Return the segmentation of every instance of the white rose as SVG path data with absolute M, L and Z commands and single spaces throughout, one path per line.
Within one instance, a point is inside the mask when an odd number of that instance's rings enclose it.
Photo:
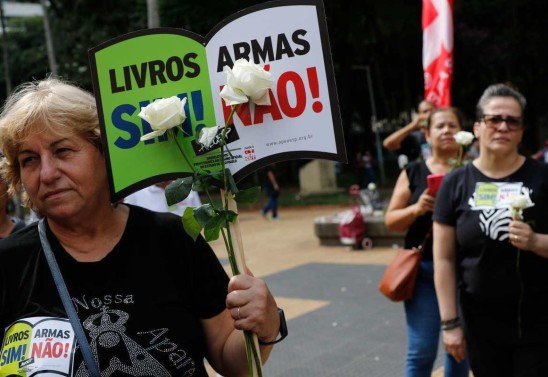
M 516 211 L 520 211 L 526 208 L 532 207 L 534 204 L 527 195 L 512 195 L 509 199 L 509 203 L 512 208 Z
M 245 59 L 239 59 L 234 64 L 232 69 L 226 67 L 227 83 L 221 91 L 220 96 L 225 100 L 226 104 L 230 106 L 248 102 L 250 100 L 258 105 L 270 105 L 269 90 L 272 86 L 271 74 L 258 65 L 249 62 Z
M 202 145 L 208 148 L 215 139 L 218 132 L 218 128 L 216 127 L 205 127 L 201 129 L 198 139 L 198 142 Z
M 169 129 L 177 126 L 183 123 L 187 117 L 184 108 L 188 98 L 179 99 L 176 95 L 168 98 L 157 99 L 146 107 L 142 108 L 138 116 L 148 122 L 154 131 L 141 137 L 141 141 L 147 140 L 164 134 Z
M 454 136 L 455 139 L 457 143 L 458 144 L 462 146 L 467 146 L 471 144 L 475 137 L 471 132 L 463 131 L 458 131 Z

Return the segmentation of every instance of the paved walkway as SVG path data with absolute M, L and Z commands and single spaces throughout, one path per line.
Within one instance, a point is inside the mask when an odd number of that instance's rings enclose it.
M 280 209 L 281 221 L 264 220 L 259 212 L 241 212 L 240 223 L 247 264 L 255 275 L 264 278 L 276 298 L 279 306 L 284 308 L 288 322 L 289 336 L 275 347 L 264 370 L 267 377 L 345 377 L 394 377 L 403 376 L 406 344 L 405 322 L 402 305 L 388 300 L 378 292 L 376 287 L 386 264 L 394 254 L 391 248 L 375 248 L 365 251 L 354 251 L 345 246 L 320 246 L 318 238 L 314 235 L 314 219 L 319 216 L 334 214 L 347 208 L 341 207 L 318 207 L 302 209 Z M 222 262 L 229 268 L 226 256 L 226 250 L 222 241 L 217 241 L 212 244 Z M 433 376 L 440 377 L 444 375 L 439 356 Z

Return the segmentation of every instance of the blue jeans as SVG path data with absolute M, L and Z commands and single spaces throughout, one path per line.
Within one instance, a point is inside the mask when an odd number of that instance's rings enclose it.
M 279 192 L 274 190 L 273 190 L 268 193 L 269 197 L 269 200 L 265 206 L 262 210 L 263 215 L 265 215 L 270 211 L 272 211 L 272 219 L 277 218 L 278 200 Z
M 408 334 L 408 346 L 405 373 L 405 377 L 430 377 L 438 351 L 440 334 L 440 318 L 433 277 L 433 261 L 421 261 L 420 267 L 413 298 L 404 302 Z M 467 360 L 457 363 L 450 354 L 445 353 L 445 377 L 469 377 L 469 366 Z

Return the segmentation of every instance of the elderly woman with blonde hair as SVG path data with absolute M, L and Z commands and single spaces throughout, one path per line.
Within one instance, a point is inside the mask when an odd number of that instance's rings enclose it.
M 6 155 L 0 167 L 12 193 L 20 189 L 27 194 L 26 204 L 39 212 L 44 218 L 37 224 L 30 225 L 0 243 L 0 328 L 6 329 L 3 351 L 12 351 L 11 341 L 24 335 L 27 328 L 47 329 L 48 338 L 61 342 L 66 355 L 41 364 L 38 353 L 31 367 L 35 374 L 46 373 L 54 368 L 58 374 L 88 376 L 87 370 L 97 369 L 103 375 L 161 376 L 178 375 L 206 376 L 204 357 L 220 373 L 229 376 L 246 376 L 247 366 L 243 330 L 249 330 L 258 335 L 263 361 L 267 359 L 279 332 L 280 318 L 275 300 L 263 280 L 247 275 L 235 276 L 230 280 L 208 244 L 200 237 L 195 241 L 185 233 L 179 216 L 167 213 L 158 213 L 126 204 L 111 204 L 104 156 L 101 147 L 98 118 L 94 96 L 78 87 L 56 79 L 47 79 L 22 85 L 8 99 L 0 116 L 0 146 Z M 70 305 L 63 305 L 44 255 L 47 249 L 51 251 L 68 291 Z M 19 361 L 11 358 L 0 369 L 0 373 L 19 370 Z M 89 343 L 92 362 L 84 364 L 84 343 Z M 77 345 L 73 333 L 80 328 L 86 341 Z M 75 308 L 77 319 L 67 324 L 67 318 Z

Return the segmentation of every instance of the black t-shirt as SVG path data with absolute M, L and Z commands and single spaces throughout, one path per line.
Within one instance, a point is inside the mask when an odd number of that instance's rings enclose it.
M 527 158 L 523 165 L 515 173 L 500 179 L 492 179 L 484 175 L 471 163 L 456 169 L 444 177 L 441 187 L 438 193 L 433 217 L 434 221 L 456 227 L 457 251 L 461 289 L 467 294 L 483 302 L 504 303 L 512 305 L 517 303 L 521 294 L 532 299 L 527 304 L 536 305 L 545 305 L 548 298 L 548 260 L 530 252 L 521 252 L 518 262 L 518 250 L 508 240 L 508 226 L 512 219 L 512 211 L 507 201 L 508 197 L 514 194 L 528 195 L 535 206 L 523 210 L 524 221 L 530 224 L 534 232 L 548 234 L 548 165 Z
M 276 169 L 274 165 L 268 165 L 263 171 L 263 178 L 262 176 L 264 190 L 269 195 L 275 191 L 274 186 L 272 182 L 269 177 L 269 174 L 272 173 L 276 178 Z
M 206 350 L 205 339 L 199 319 L 211 318 L 224 310 L 227 291 L 228 277 L 208 244 L 200 236 L 195 242 L 184 232 L 180 217 L 170 214 L 157 213 L 130 205 L 130 215 L 122 238 L 109 254 L 99 262 L 79 263 L 65 252 L 48 228 L 48 237 L 92 350 L 99 357 L 98 364 L 102 375 L 150 376 L 207 376 L 203 362 Z M 0 242 L 0 328 L 4 329 L 16 320 L 35 329 L 29 337 L 38 344 L 27 344 L 38 349 L 45 342 L 39 336 L 61 334 L 37 329 L 49 322 L 61 326 L 59 318 L 67 318 L 40 246 L 36 223 Z M 80 352 L 76 352 L 73 366 L 69 366 L 75 376 L 85 376 Z M 14 356 L 8 343 L 17 338 L 4 339 L 3 355 Z M 0 359 L 0 370 L 9 358 Z M 37 317 L 54 317 L 54 319 L 33 319 Z
M 427 187 L 427 176 L 431 173 L 424 161 L 415 161 L 408 164 L 405 169 L 409 182 L 409 188 L 411 192 L 411 196 L 408 205 L 415 204 Z M 432 225 L 432 212 L 427 212 L 427 213 L 418 217 L 409 228 L 405 237 L 405 248 L 419 247 L 423 242 Z M 422 258 L 424 260 L 432 260 L 432 237 L 429 237 L 424 246 Z

